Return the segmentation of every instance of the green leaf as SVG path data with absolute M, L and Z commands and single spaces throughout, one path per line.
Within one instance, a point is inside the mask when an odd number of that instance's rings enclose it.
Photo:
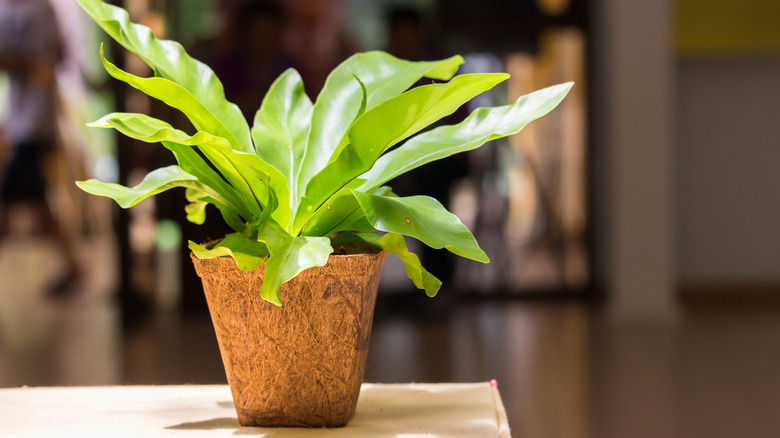
M 197 146 L 228 181 L 232 187 L 224 187 L 219 176 L 213 173 L 205 163 L 197 163 L 199 174 L 207 176 L 210 183 L 214 184 L 222 191 L 234 192 L 238 197 L 238 203 L 242 208 L 241 212 L 258 218 L 262 213 L 261 208 L 262 203 L 261 199 L 266 197 L 267 188 L 262 182 L 263 176 L 259 177 L 248 169 L 247 163 L 253 160 L 259 161 L 259 157 L 230 149 L 228 142 L 223 138 L 201 131 L 192 136 L 173 128 L 165 122 L 142 114 L 114 113 L 106 116 L 90 125 L 98 127 L 113 127 L 129 137 L 146 142 L 169 142 L 187 146 Z
M 288 195 L 283 175 L 256 155 L 230 149 L 226 140 L 201 131 L 192 136 L 173 128 L 165 122 L 140 114 L 114 113 L 106 116 L 90 125 L 98 127 L 113 127 L 129 137 L 148 142 L 160 141 L 175 154 L 183 168 L 197 176 L 204 183 L 215 188 L 228 202 L 219 201 L 227 206 L 238 205 L 234 210 L 250 220 L 261 216 L 260 207 L 265 208 L 265 200 L 269 198 L 268 194 L 269 188 L 275 192 L 274 199 L 283 201 L 282 208 L 276 208 L 281 202 L 277 203 L 271 208 L 271 212 L 276 220 L 283 219 L 289 220 L 289 211 L 286 204 Z M 211 162 L 229 181 L 229 186 L 196 153 L 183 150 L 177 145 L 190 146 L 197 146 Z M 182 161 L 187 162 L 189 168 L 183 165 Z
M 243 222 L 237 215 L 238 213 L 251 218 L 251 212 L 246 208 L 247 202 L 235 196 L 240 192 L 226 183 L 198 154 L 191 150 L 189 145 L 202 144 L 208 156 L 208 145 L 219 149 L 224 153 L 235 153 L 230 149 L 226 140 L 204 132 L 199 132 L 192 137 L 183 132 L 174 129 L 164 122 L 141 114 L 112 113 L 89 125 L 95 127 L 112 127 L 132 138 L 148 142 L 161 142 L 173 152 L 183 170 L 194 176 L 209 189 L 208 193 L 199 192 L 201 200 L 185 207 L 189 220 L 202 225 L 205 218 L 205 208 L 208 203 L 214 204 L 220 211 L 224 219 L 235 231 L 243 230 Z M 234 180 L 244 181 L 228 168 L 222 170 L 224 174 L 232 175 Z M 245 187 L 244 196 L 251 200 L 253 195 Z
M 127 12 L 122 9 L 105 3 L 99 0 L 77 0 L 82 8 L 117 42 L 143 59 L 154 71 L 155 76 L 172 81 L 188 92 L 198 103 L 198 112 L 202 108 L 214 117 L 223 128 L 219 130 L 212 130 L 196 124 L 196 128 L 228 139 L 234 149 L 250 152 L 254 151 L 247 123 L 238 107 L 225 99 L 223 86 L 211 69 L 204 64 L 190 57 L 178 42 L 165 40 L 157 40 L 148 27 L 130 22 Z M 192 120 L 202 118 L 192 112 L 197 108 L 187 105 L 180 109 Z
M 275 195 L 273 190 L 267 190 L 268 197 L 262 216 L 250 225 L 250 231 L 253 236 L 259 227 L 271 218 L 271 213 L 277 209 L 278 205 L 278 200 Z M 267 178 L 265 180 L 267 183 Z
M 214 114 L 188 90 L 176 83 L 165 78 L 158 77 L 142 78 L 123 71 L 103 57 L 103 51 L 101 46 L 101 58 L 106 71 L 113 77 L 126 83 L 150 96 L 159 100 L 170 106 L 179 110 L 186 115 L 196 129 L 207 132 L 213 135 L 227 139 L 234 150 L 241 150 L 247 152 L 254 152 L 252 146 L 247 147 L 238 143 L 232 132 L 226 127 L 221 119 Z
M 281 218 L 289 220 L 289 210 L 285 208 L 275 208 L 280 205 L 287 207 L 288 193 L 282 174 L 255 154 L 232 150 L 224 139 L 201 131 L 192 136 L 173 128 L 165 122 L 140 114 L 113 113 L 96 122 L 93 126 L 110 125 L 126 135 L 143 141 L 152 142 L 160 141 L 177 156 L 180 161 L 185 161 L 199 173 L 195 174 L 206 184 L 218 188 L 226 199 L 235 199 L 236 210 L 250 221 L 263 215 L 260 209 L 265 207 L 269 189 L 275 192 L 273 196 L 275 201 L 271 213 L 275 219 Z M 197 146 L 222 175 L 229 181 L 229 186 L 195 153 L 185 151 L 175 145 Z
M 238 205 L 232 209 L 248 219 L 262 217 L 259 206 L 264 206 L 269 198 L 269 186 L 273 189 L 279 186 L 284 187 L 283 176 L 258 156 L 230 149 L 226 140 L 202 131 L 192 136 L 173 128 L 165 122 L 142 114 L 112 113 L 89 125 L 95 127 L 112 127 L 132 138 L 148 142 L 161 142 L 176 155 L 182 167 L 196 176 L 207 185 L 214 188 L 221 195 L 216 199 L 222 204 L 229 207 Z M 222 177 L 213 171 L 198 154 L 188 150 L 190 146 L 198 146 L 222 174 L 227 177 L 231 185 L 226 184 Z M 274 194 L 274 202 L 270 209 L 273 214 L 278 213 L 278 197 Z M 276 174 L 277 185 L 263 172 L 267 170 Z M 226 221 L 235 229 L 234 219 L 225 217 Z M 287 196 L 286 190 L 282 190 L 283 197 Z
M 185 206 L 185 211 L 187 214 L 187 220 L 198 225 L 202 225 L 205 221 L 206 217 L 206 208 L 208 204 L 217 202 L 214 199 L 209 197 L 201 192 L 188 188 L 186 191 L 186 199 L 191 203 Z
M 222 196 L 221 203 L 234 206 L 234 210 L 248 218 L 261 215 L 260 208 L 248 183 L 224 155 L 233 153 L 226 139 L 201 131 L 192 136 L 173 128 L 165 122 L 142 114 L 120 113 L 112 113 L 91 124 L 94 127 L 112 127 L 132 138 L 151 143 L 161 142 L 176 155 L 178 159 L 182 154 L 187 161 L 191 171 L 198 179 L 212 187 Z M 172 144 L 184 146 L 193 146 L 198 145 L 204 154 L 229 181 L 229 185 L 217 174 L 196 154 L 187 154 Z
M 345 189 L 329 199 L 325 206 L 317 211 L 300 234 L 310 236 L 330 236 L 335 233 L 344 231 L 359 232 L 368 232 L 376 230 L 368 221 L 354 196 L 349 190 Z M 372 195 L 398 197 L 389 186 L 383 186 L 373 191 Z
M 446 210 L 437 200 L 426 196 L 396 197 L 378 196 L 351 190 L 354 196 L 364 213 L 368 222 L 379 231 L 392 232 L 412 237 L 435 249 L 445 248 L 457 255 L 484 263 L 488 263 L 489 259 L 477 243 L 474 237 L 455 215 Z
M 395 233 L 387 233 L 382 236 L 372 233 L 342 233 L 333 239 L 333 245 L 348 243 L 366 243 L 383 249 L 397 256 L 403 263 L 407 275 L 413 282 L 417 288 L 425 290 L 426 294 L 431 297 L 436 295 L 441 286 L 441 281 L 422 267 L 418 256 L 408 250 L 406 243 L 402 235 Z
M 275 216 L 276 220 L 285 225 L 289 222 L 290 210 L 295 207 L 290 205 L 295 193 L 297 165 L 303 154 L 311 118 L 313 104 L 305 93 L 303 83 L 297 71 L 289 68 L 272 84 L 255 116 L 252 134 L 257 150 L 257 154 L 266 162 L 278 170 L 283 179 L 273 186 L 278 194 L 287 193 L 282 195 L 285 217 Z
M 360 117 L 350 129 L 348 135 L 351 144 L 361 151 L 368 148 L 372 151 L 378 150 L 382 152 L 424 128 L 455 111 L 462 105 L 483 92 L 506 80 L 510 75 L 502 73 L 490 73 L 488 74 L 467 74 L 457 76 L 447 83 L 422 86 L 412 89 L 377 106 Z
M 221 209 L 224 218 L 229 210 L 231 216 L 235 216 L 238 223 L 243 221 L 237 216 L 243 216 L 246 218 L 251 218 L 251 212 L 238 197 L 236 192 L 220 175 L 216 173 L 192 147 L 168 141 L 162 141 L 164 147 L 173 153 L 180 167 L 189 173 L 197 177 L 205 186 L 209 187 L 218 195 L 213 198 L 219 203 L 214 203 Z M 238 231 L 242 228 L 235 228 L 226 216 L 226 220 L 234 230 Z
M 197 178 L 174 165 L 157 169 L 147 174 L 139 184 L 131 188 L 118 184 L 101 182 L 95 179 L 76 182 L 77 186 L 88 193 L 113 199 L 123 208 L 129 208 L 146 199 L 174 187 L 185 187 L 209 193 L 210 189 L 197 182 Z
M 356 119 L 363 115 L 365 113 L 367 106 L 368 93 L 367 89 L 365 85 L 357 75 L 353 74 L 354 79 L 358 82 L 361 88 L 362 96 L 361 102 L 357 114 Z
M 333 252 L 329 239 L 324 237 L 293 237 L 273 221 L 265 221 L 258 230 L 258 240 L 264 243 L 268 248 L 270 255 L 265 266 L 264 278 L 260 293 L 261 297 L 272 303 L 281 306 L 281 300 L 279 294 L 280 285 L 296 276 L 304 270 L 314 266 L 323 266 L 327 263 L 329 255 Z
M 88 124 L 88 126 L 103 128 L 113 128 L 128 136 L 142 141 L 151 142 L 161 141 L 164 146 L 174 154 L 181 168 L 194 176 L 205 185 L 211 188 L 219 195 L 215 199 L 236 213 L 250 217 L 251 213 L 236 195 L 236 191 L 201 158 L 191 147 L 165 140 L 166 138 L 180 141 L 189 137 L 181 131 L 169 132 L 163 132 L 172 128 L 166 123 L 141 114 L 112 113 L 95 122 Z M 196 136 L 189 141 L 205 140 L 210 134 L 203 133 Z M 225 141 L 223 138 L 213 141 Z
M 521 97 L 513 104 L 499 107 L 475 109 L 465 120 L 455 125 L 442 126 L 416 136 L 378 159 L 372 169 L 359 177 L 365 181 L 359 186 L 360 190 L 366 192 L 398 176 L 427 163 L 458 153 L 474 149 L 489 141 L 518 133 L 529 123 L 547 114 L 561 102 L 574 84 L 570 82 L 543 89 Z
M 236 191 L 228 184 L 209 166 L 193 148 L 164 140 L 162 144 L 174 154 L 180 166 L 186 171 L 198 177 L 199 181 L 213 190 L 216 196 L 211 196 L 214 200 L 213 204 L 217 207 L 226 223 L 235 231 L 240 232 L 244 230 L 244 224 L 251 219 L 252 214 L 241 201 L 237 198 Z
M 391 190 L 393 189 L 389 186 L 383 186 L 376 188 L 372 193 L 373 195 L 380 196 L 398 197 L 398 195 Z
M 228 226 L 233 230 L 237 232 L 243 232 L 245 228 L 245 221 L 238 215 L 232 210 L 222 204 L 223 203 L 214 202 L 214 204 L 220 212 L 223 219 Z
M 185 206 L 185 211 L 187 214 L 186 219 L 191 222 L 198 225 L 202 225 L 205 221 L 206 215 L 206 207 L 208 206 L 209 202 L 205 200 L 200 200 L 189 204 Z
M 180 130 L 174 128 L 168 123 L 144 114 L 134 113 L 117 113 L 109 114 L 92 123 L 88 123 L 87 126 L 101 128 L 113 128 L 132 138 L 151 143 L 166 141 L 173 141 L 180 144 L 185 144 L 190 146 L 207 143 L 229 148 L 229 142 L 223 138 L 201 131 L 191 136 Z
M 328 236 L 341 231 L 366 232 L 373 231 L 376 229 L 365 219 L 365 216 L 357 201 L 350 191 L 345 190 L 329 199 L 325 206 L 317 211 L 311 218 L 306 227 L 302 230 L 301 234 L 307 236 Z
M 361 80 L 355 75 L 353 76 L 360 86 L 362 91 L 362 100 L 360 106 L 356 115 L 355 120 L 358 120 L 365 112 L 367 104 L 367 90 L 365 86 Z M 349 143 L 349 137 L 345 134 L 332 154 L 329 163 L 338 157 L 340 153 Z
M 305 195 L 300 204 L 295 216 L 294 231 L 301 230 L 314 212 L 331 196 L 353 179 L 372 168 L 376 160 L 389 148 L 443 117 L 452 113 L 469 100 L 508 78 L 507 74 L 472 74 L 457 76 L 447 83 L 417 87 L 386 101 L 363 114 L 348 131 L 349 142 L 335 161 L 331 162 L 308 183 Z
M 200 225 L 205 222 L 206 214 L 206 208 L 208 204 L 214 205 L 220 212 L 225 222 L 236 232 L 243 232 L 246 228 L 245 223 L 234 211 L 227 207 L 221 202 L 206 194 L 189 188 L 186 191 L 186 199 L 191 203 L 185 206 L 185 211 L 187 214 L 187 219 L 191 222 Z
M 330 74 L 314 105 L 311 120 L 311 125 L 304 154 L 299 165 L 297 186 L 299 199 L 312 177 L 328 163 L 359 112 L 363 99 L 362 83 L 367 93 L 366 111 L 406 90 L 423 77 L 442 80 L 447 80 L 452 77 L 463 60 L 459 55 L 441 61 L 423 62 L 411 62 L 398 59 L 386 53 L 374 51 L 354 55 L 335 68 Z M 360 83 L 354 80 L 354 76 L 360 78 Z
M 205 248 L 189 240 L 189 247 L 193 254 L 200 259 L 209 259 L 219 257 L 228 256 L 234 258 L 239 269 L 246 271 L 251 271 L 256 269 L 268 258 L 269 254 L 268 248 L 262 243 L 247 237 L 239 233 L 231 233 L 226 236 L 211 249 Z

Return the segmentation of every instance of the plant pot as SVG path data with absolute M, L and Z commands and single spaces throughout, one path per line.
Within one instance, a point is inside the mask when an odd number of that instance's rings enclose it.
M 204 290 L 239 421 L 242 426 L 287 426 L 332 427 L 344 426 L 354 413 L 364 373 L 380 271 L 388 253 L 383 251 L 371 254 L 331 255 L 326 266 L 309 268 L 281 286 L 282 307 L 278 307 L 262 299 L 258 294 L 263 280 L 264 266 L 249 272 L 239 270 L 232 258 L 223 257 L 204 260 L 192 257 L 197 273 L 202 279 Z

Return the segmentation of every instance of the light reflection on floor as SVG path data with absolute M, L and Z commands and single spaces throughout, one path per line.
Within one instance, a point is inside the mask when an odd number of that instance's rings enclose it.
M 780 315 L 772 311 L 748 313 L 688 314 L 675 326 L 609 325 L 582 302 L 456 299 L 444 296 L 436 298 L 383 297 L 379 302 L 365 379 L 374 382 L 463 382 L 497 379 L 515 437 L 771 437 L 780 429 Z M 76 385 L 221 383 L 225 378 L 208 315 L 157 314 L 128 332 L 121 331 L 117 309 L 106 292 L 111 286 L 111 260 L 99 257 L 87 261 L 98 268 L 86 279 L 81 295 L 57 302 L 44 297 L 43 287 L 59 267 L 46 244 L 27 237 L 10 240 L 0 251 L 0 387 Z M 104 253 L 99 244 L 85 243 L 82 253 Z

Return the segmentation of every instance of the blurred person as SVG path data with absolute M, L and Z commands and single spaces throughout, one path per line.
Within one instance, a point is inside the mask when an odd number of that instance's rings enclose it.
M 72 285 L 82 276 L 71 243 L 62 232 L 46 198 L 47 183 L 44 168 L 45 160 L 55 151 L 56 137 L 57 94 L 55 68 L 63 57 L 63 48 L 54 12 L 48 0 L 0 0 L 0 69 L 8 74 L 9 80 L 8 118 L 0 133 L 5 139 L 3 143 L 8 144 L 7 161 L 0 182 L 0 246 L 10 232 L 10 208 L 23 204 L 30 207 L 43 233 L 54 242 L 65 264 L 65 273 L 50 286 L 48 293 L 53 296 L 66 294 L 73 291 Z

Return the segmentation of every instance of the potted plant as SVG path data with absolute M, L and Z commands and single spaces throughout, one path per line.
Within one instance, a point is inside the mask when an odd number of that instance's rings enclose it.
M 193 261 L 203 284 L 241 425 L 281 425 L 336 426 L 345 424 L 354 411 L 363 374 L 379 272 L 387 252 L 399 256 L 412 283 L 433 297 L 442 283 L 421 266 L 419 258 L 406 248 L 404 236 L 482 263 L 490 261 L 468 229 L 436 200 L 425 196 L 398 197 L 384 184 L 401 174 L 435 160 L 476 148 L 488 141 L 517 133 L 528 123 L 551 111 L 564 97 L 573 84 L 561 84 L 524 96 L 508 106 L 476 109 L 461 123 L 419 132 L 508 77 L 505 73 L 454 75 L 463 61 L 460 56 L 429 62 L 407 62 L 378 51 L 356 54 L 334 69 L 314 103 L 306 95 L 299 73 L 288 69 L 270 87 L 250 127 L 236 106 L 225 99 L 222 85 L 209 67 L 191 58 L 177 42 L 156 39 L 148 28 L 131 22 L 125 11 L 97 0 L 78 0 L 87 13 L 117 42 L 144 60 L 153 69 L 154 77 L 137 77 L 118 68 L 100 54 L 108 74 L 181 111 L 198 131 L 191 135 L 144 114 L 112 113 L 90 125 L 111 128 L 137 140 L 160 144 L 172 152 L 179 164 L 151 171 L 136 187 L 129 187 L 92 180 L 77 183 L 86 193 L 113 198 L 124 209 L 175 186 L 186 188 L 188 220 L 202 225 L 209 209 L 217 212 L 234 231 L 208 246 L 189 241 Z M 411 88 L 421 77 L 440 82 Z

